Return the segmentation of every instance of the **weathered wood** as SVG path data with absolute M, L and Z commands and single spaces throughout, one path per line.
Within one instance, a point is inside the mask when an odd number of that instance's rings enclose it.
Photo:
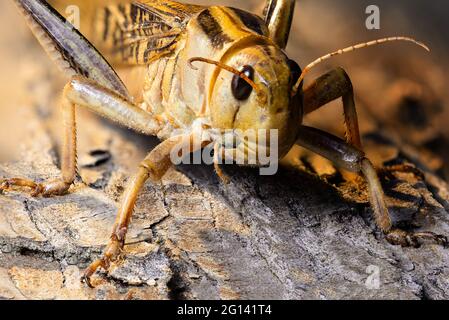
M 80 144 L 80 177 L 68 196 L 46 199 L 35 199 L 25 194 L 14 193 L 0 194 L 0 299 L 229 299 L 236 298 L 259 299 L 398 299 L 449 299 L 449 249 L 427 244 L 418 249 L 391 246 L 374 227 L 363 182 L 344 179 L 342 174 L 323 159 L 297 150 L 291 154 L 288 164 L 274 177 L 260 177 L 255 170 L 231 167 L 224 169 L 231 178 L 230 185 L 223 185 L 214 175 L 213 168 L 204 166 L 184 166 L 169 172 L 160 185 L 148 184 L 139 199 L 126 247 L 127 259 L 113 268 L 108 276 L 101 274 L 94 277 L 95 289 L 88 288 L 79 282 L 80 274 L 87 264 L 99 256 L 107 240 L 126 180 L 144 154 L 157 142 L 152 138 L 138 136 L 81 111 L 79 118 Z M 20 157 L 0 163 L 0 177 L 21 176 L 41 180 L 56 177 L 59 173 L 58 145 L 60 137 L 57 104 L 64 81 L 25 30 L 20 38 L 0 41 L 1 48 L 11 40 L 15 45 L 1 54 L 11 60 L 20 50 L 23 67 L 1 74 L 1 80 L 12 92 L 4 96 L 20 95 L 24 98 L 2 101 L 0 123 L 11 114 L 20 114 L 20 121 L 10 126 L 12 145 L 1 144 L 1 159 L 7 159 L 10 147 L 20 148 Z M 409 163 L 425 170 L 424 179 L 414 174 L 392 171 L 381 174 L 390 207 L 397 223 L 449 235 L 449 187 L 436 173 L 441 167 L 441 156 L 425 151 L 415 138 L 404 143 L 401 135 L 390 126 L 378 129 L 379 118 L 362 112 L 362 126 L 365 130 L 364 143 L 377 164 Z M 371 268 L 379 268 L 380 284 L 378 290 L 366 285 Z M 2 3 L 4 16 L 11 12 L 11 22 L 23 29 L 12 8 Z M 331 114 L 324 119 L 339 123 Z M 12 77 L 16 79 L 9 85 L 6 80 Z

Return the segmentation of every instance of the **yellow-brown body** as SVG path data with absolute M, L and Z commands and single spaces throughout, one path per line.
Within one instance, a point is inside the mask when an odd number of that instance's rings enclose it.
M 174 134 L 185 133 L 192 129 L 195 124 L 200 124 L 203 128 L 253 130 L 264 129 L 277 129 L 279 136 L 279 153 L 280 157 L 286 154 L 294 143 L 296 135 L 295 129 L 301 121 L 302 109 L 301 103 L 293 103 L 290 93 L 294 80 L 291 76 L 287 55 L 269 38 L 269 31 L 263 19 L 238 9 L 226 7 L 204 7 L 180 4 L 168 1 L 158 2 L 151 1 L 145 4 L 148 10 L 141 19 L 148 21 L 158 14 L 159 10 L 164 12 L 164 22 L 185 15 L 184 20 L 169 22 L 161 28 L 161 24 L 155 24 L 153 28 L 147 32 L 158 39 L 152 45 L 158 49 L 145 52 L 148 46 L 147 42 L 109 56 L 112 61 L 117 60 L 146 65 L 141 96 L 141 107 L 159 119 L 162 127 L 158 135 L 161 139 L 166 139 Z M 97 38 L 94 42 L 108 54 L 108 50 L 128 35 L 131 39 L 141 36 L 135 33 L 123 33 L 126 24 L 121 17 L 132 16 L 132 10 L 139 10 L 139 14 L 143 14 L 143 9 L 128 5 L 119 10 L 115 6 L 102 10 L 97 18 Z M 195 57 L 206 57 L 239 70 L 245 65 L 253 65 L 255 70 L 255 81 L 265 98 L 262 102 L 259 95 L 251 94 L 249 98 L 243 101 L 238 101 L 232 96 L 231 85 L 233 74 L 214 65 L 196 62 L 193 67 L 189 60 Z

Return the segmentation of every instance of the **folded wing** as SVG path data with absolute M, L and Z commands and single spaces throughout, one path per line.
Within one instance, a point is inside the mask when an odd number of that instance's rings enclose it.
M 107 57 L 110 62 L 115 64 L 142 65 L 148 64 L 152 59 L 161 55 L 166 51 L 171 49 L 176 43 L 179 36 L 185 28 L 191 17 L 203 9 L 201 6 L 190 5 L 186 5 L 170 1 L 140 1 L 126 4 L 117 4 L 111 5 L 99 10 L 96 17 L 94 29 L 95 33 L 94 42 L 98 47 Z
M 14 0 L 20 10 L 26 19 L 35 36 L 52 59 L 60 68 L 64 73 L 70 76 L 77 74 L 95 81 L 99 84 L 115 91 L 125 97 L 130 98 L 128 92 L 125 86 L 114 70 L 93 45 L 63 17 L 52 7 L 45 0 Z

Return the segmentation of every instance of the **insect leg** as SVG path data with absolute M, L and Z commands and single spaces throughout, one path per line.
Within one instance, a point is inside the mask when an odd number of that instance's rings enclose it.
M 343 102 L 347 142 L 360 149 L 362 149 L 362 145 L 359 130 L 358 119 L 354 99 L 353 87 L 350 79 L 346 72 L 341 68 L 339 67 L 325 74 L 317 79 L 304 90 L 304 111 L 306 115 L 316 110 L 330 102 L 341 97 Z
M 264 12 L 265 20 L 268 26 L 270 34 L 271 39 L 283 49 L 285 49 L 288 43 L 289 36 L 292 24 L 295 6 L 295 0 L 267 0 L 266 6 Z
M 140 133 L 147 135 L 156 135 L 160 129 L 159 122 L 150 114 L 115 92 L 101 85 L 94 81 L 85 78 L 81 76 L 76 76 L 65 86 L 64 96 L 72 103 L 78 106 L 84 107 L 106 118 Z
M 344 120 L 346 132 L 346 141 L 361 150 L 363 150 L 360 136 L 357 112 L 354 100 L 354 96 L 353 87 L 350 79 L 344 69 L 338 67 L 318 78 L 304 90 L 304 110 L 305 114 L 309 114 L 330 102 L 341 97 L 343 102 L 344 116 Z M 387 174 L 393 171 L 409 172 L 418 177 L 422 178 L 423 173 L 414 167 L 403 164 L 379 169 L 378 172 L 382 174 Z M 347 179 L 352 177 L 346 175 Z
M 64 123 L 64 142 L 62 152 L 62 177 L 54 181 L 43 183 L 38 183 L 28 180 L 19 178 L 0 180 L 0 191 L 9 190 L 16 188 L 31 188 L 33 196 L 46 196 L 61 195 L 67 192 L 74 180 L 76 175 L 76 130 L 75 105 L 85 107 L 107 118 L 117 122 L 132 129 L 148 135 L 156 135 L 159 129 L 159 123 L 148 113 L 127 101 L 120 95 L 109 89 L 103 87 L 92 81 L 76 75 L 66 86 L 64 90 L 62 107 Z
M 71 102 L 66 99 L 63 99 L 62 105 L 64 136 L 62 151 L 62 176 L 56 180 L 43 183 L 37 183 L 28 179 L 17 178 L 1 180 L 0 187 L 0 191 L 26 188 L 31 189 L 32 196 L 46 196 L 61 195 L 67 192 L 74 180 L 76 175 L 76 128 L 75 107 Z
M 357 173 L 362 173 L 367 182 L 371 205 L 373 209 L 375 221 L 377 225 L 387 236 L 388 241 L 394 244 L 399 244 L 405 246 L 415 246 L 419 245 L 419 240 L 432 240 L 437 243 L 447 245 L 448 241 L 446 237 L 427 232 L 410 233 L 402 230 L 392 229 L 392 222 L 384 199 L 385 197 L 382 187 L 376 172 L 370 160 L 366 158 L 364 152 L 344 141 L 343 140 L 328 133 L 311 127 L 301 126 L 299 129 L 297 144 L 306 148 L 332 161 L 338 166 L 350 171 Z
M 92 287 L 90 279 L 97 269 L 101 267 L 107 270 L 112 262 L 116 261 L 120 256 L 123 250 L 126 235 L 137 198 L 140 191 L 148 179 L 155 181 L 159 181 L 171 165 L 171 161 L 170 156 L 174 147 L 180 150 L 186 150 L 193 152 L 192 135 L 178 136 L 166 140 L 149 153 L 149 154 L 140 164 L 138 171 L 130 181 L 124 194 L 121 206 L 118 212 L 109 243 L 105 250 L 102 258 L 92 263 L 86 270 L 84 274 L 83 279 L 88 285 Z

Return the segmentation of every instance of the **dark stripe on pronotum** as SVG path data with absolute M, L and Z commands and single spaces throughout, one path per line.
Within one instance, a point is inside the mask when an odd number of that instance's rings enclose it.
M 238 16 L 242 23 L 249 29 L 259 34 L 260 35 L 264 35 L 264 29 L 265 23 L 262 19 L 257 16 L 245 11 L 235 8 L 230 8 L 231 11 Z
M 201 27 L 204 32 L 209 38 L 213 46 L 218 48 L 222 48 L 224 44 L 230 42 L 231 40 L 224 32 L 221 26 L 218 21 L 214 18 L 209 9 L 207 9 L 200 13 L 198 17 L 198 21 Z

